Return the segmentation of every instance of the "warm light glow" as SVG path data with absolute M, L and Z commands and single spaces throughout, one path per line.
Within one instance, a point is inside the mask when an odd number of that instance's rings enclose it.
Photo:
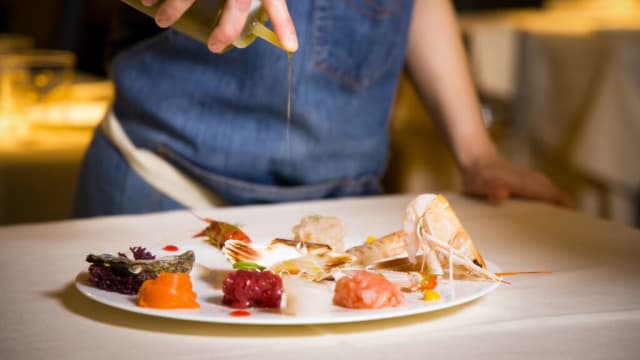
M 17 101 L 10 96 L 11 92 L 7 92 L 0 98 L 0 143 L 4 144 L 22 142 L 30 137 L 30 132 L 34 126 L 43 127 L 74 127 L 91 128 L 96 126 L 107 112 L 113 97 L 113 84 L 109 81 L 97 81 L 72 84 L 64 96 L 52 101 L 35 101 L 24 107 L 19 105 Z M 0 86 L 6 86 L 6 82 L 0 81 Z
M 625 15 L 631 12 L 637 12 L 640 8 L 640 0 L 549 0 L 545 3 L 545 7 L 556 10 L 573 10 L 590 11 L 604 13 Z

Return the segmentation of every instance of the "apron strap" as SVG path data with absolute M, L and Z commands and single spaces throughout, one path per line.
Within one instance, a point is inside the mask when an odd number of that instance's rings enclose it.
M 137 148 L 127 136 L 114 113 L 110 111 L 100 124 L 101 129 L 108 139 L 116 146 L 135 172 L 154 188 L 187 208 L 194 209 L 208 208 L 225 205 L 224 201 L 218 196 L 207 189 L 197 182 L 178 171 L 173 165 L 149 150 Z

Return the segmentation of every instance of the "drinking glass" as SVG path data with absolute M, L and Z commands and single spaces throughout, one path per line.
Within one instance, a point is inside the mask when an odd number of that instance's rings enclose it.
M 46 122 L 52 119 L 64 118 L 65 114 L 68 110 L 66 105 L 74 75 L 75 56 L 72 52 L 56 50 L 33 49 L 0 54 L 0 138 L 24 137 L 33 123 L 40 122 Z

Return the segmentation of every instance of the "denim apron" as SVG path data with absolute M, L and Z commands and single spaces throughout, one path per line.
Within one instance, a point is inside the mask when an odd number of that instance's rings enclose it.
M 117 91 L 113 109 L 124 130 L 135 146 L 155 153 L 230 204 L 266 203 L 376 194 L 382 191 L 380 179 L 386 167 L 388 146 L 388 120 L 404 58 L 413 4 L 412 0 L 305 0 L 287 2 L 299 36 L 300 49 L 292 56 L 291 123 L 286 120 L 287 90 L 287 57 L 284 52 L 258 39 L 246 49 L 235 49 L 221 55 L 212 54 L 201 44 L 171 30 L 137 44 L 118 55 L 112 65 L 112 75 Z M 174 209 L 182 206 L 150 186 L 135 173 L 115 148 L 98 129 L 86 155 L 78 186 L 76 209 L 77 215 L 97 215 L 117 213 L 133 213 Z

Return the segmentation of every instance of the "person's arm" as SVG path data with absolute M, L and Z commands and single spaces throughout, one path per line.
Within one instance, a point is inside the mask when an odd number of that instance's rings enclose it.
M 212 52 L 220 53 L 239 36 L 243 28 L 251 7 L 251 0 L 227 0 L 218 24 L 210 36 L 208 42 L 208 47 Z M 287 51 L 294 52 L 298 49 L 298 41 L 294 25 L 287 8 L 286 0 L 261 0 L 263 5 L 279 39 Z M 195 0 L 165 0 L 156 13 L 155 20 L 158 26 L 165 28 L 170 26 L 178 20 L 191 6 Z M 159 0 L 141 0 L 143 4 L 149 6 L 154 4 Z
M 480 108 L 466 60 L 466 56 L 456 20 L 454 9 L 449 0 L 417 0 L 415 5 L 410 32 L 407 56 L 407 63 L 410 75 L 431 116 L 436 122 L 445 136 L 463 176 L 464 191 L 470 194 L 488 197 L 492 201 L 501 202 L 511 196 L 538 199 L 562 205 L 571 205 L 570 199 L 556 188 L 544 175 L 522 167 L 517 166 L 501 158 L 486 130 L 480 112 Z

